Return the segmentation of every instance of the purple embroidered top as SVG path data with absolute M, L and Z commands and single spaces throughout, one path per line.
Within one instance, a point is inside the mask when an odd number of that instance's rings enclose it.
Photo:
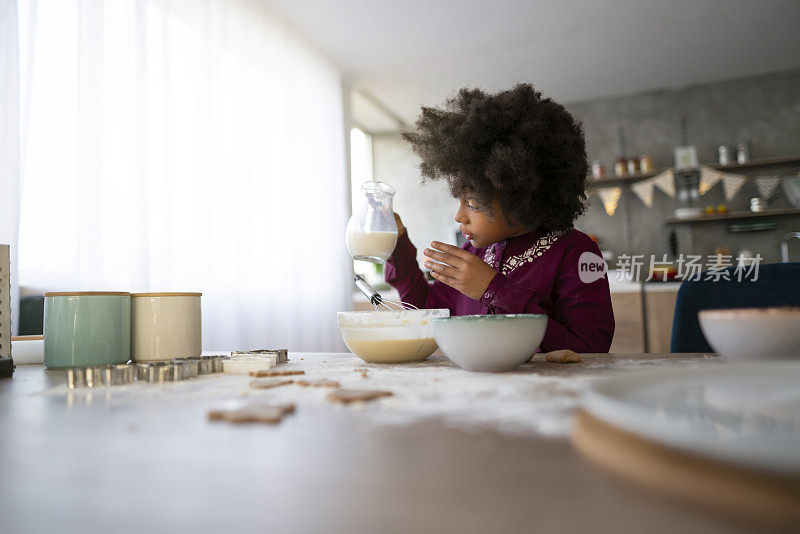
M 480 257 L 498 271 L 480 300 L 476 301 L 439 281 L 427 282 L 416 261 L 416 250 L 406 233 L 398 239 L 395 250 L 386 263 L 386 281 L 397 289 L 402 300 L 421 308 L 449 308 L 451 315 L 533 313 L 546 314 L 549 318 L 546 334 L 541 344 L 542 352 L 567 349 L 582 353 L 603 353 L 609 351 L 614 331 L 614 320 L 607 276 L 585 284 L 579 277 L 579 259 L 582 253 L 589 252 L 600 256 L 599 248 L 586 234 L 574 229 L 563 232 L 533 232 L 498 242 L 484 249 L 477 249 L 467 242 L 462 248 Z

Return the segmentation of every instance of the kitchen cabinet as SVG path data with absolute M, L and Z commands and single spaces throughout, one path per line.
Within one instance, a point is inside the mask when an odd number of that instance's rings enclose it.
M 611 296 L 615 319 L 615 333 L 610 352 L 619 353 L 664 353 L 669 352 L 672 324 L 676 299 L 680 283 L 674 282 L 649 283 L 645 284 L 634 282 L 615 282 L 613 274 L 610 278 Z

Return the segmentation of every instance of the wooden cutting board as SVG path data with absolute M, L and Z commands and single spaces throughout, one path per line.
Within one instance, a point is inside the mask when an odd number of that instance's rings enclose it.
M 772 473 L 762 472 L 696 455 L 658 444 L 606 423 L 581 410 L 576 417 L 570 439 L 578 452 L 593 462 L 616 474 L 657 491 L 719 511 L 729 516 L 733 515 L 775 525 L 800 527 L 800 477 L 781 476 Z

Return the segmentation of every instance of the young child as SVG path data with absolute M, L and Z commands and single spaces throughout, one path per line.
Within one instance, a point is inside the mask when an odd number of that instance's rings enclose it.
M 607 277 L 582 281 L 578 266 L 593 254 L 600 261 L 600 249 L 587 235 L 572 228 L 574 220 L 583 212 L 586 203 L 585 182 L 588 170 L 584 137 L 581 126 L 562 106 L 543 96 L 530 85 L 521 83 L 512 89 L 494 94 L 464 88 L 441 109 L 423 107 L 415 131 L 402 134 L 420 157 L 423 180 L 446 180 L 453 196 L 460 202 L 454 218 L 467 241 L 461 248 L 433 241 L 424 251 L 425 265 L 435 280 L 430 286 L 416 263 L 416 252 L 397 213 L 398 243 L 386 265 L 386 281 L 398 289 L 402 300 L 422 308 L 448 308 L 452 315 L 538 313 L 550 317 L 540 351 L 568 349 L 578 352 L 608 353 L 615 328 Z

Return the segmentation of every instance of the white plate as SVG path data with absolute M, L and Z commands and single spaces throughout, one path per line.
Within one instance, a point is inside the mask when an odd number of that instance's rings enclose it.
M 594 416 L 613 425 L 654 441 L 693 453 L 762 469 L 796 474 L 800 473 L 800 361 L 700 365 L 689 368 L 631 373 L 594 382 L 586 393 L 583 407 Z

